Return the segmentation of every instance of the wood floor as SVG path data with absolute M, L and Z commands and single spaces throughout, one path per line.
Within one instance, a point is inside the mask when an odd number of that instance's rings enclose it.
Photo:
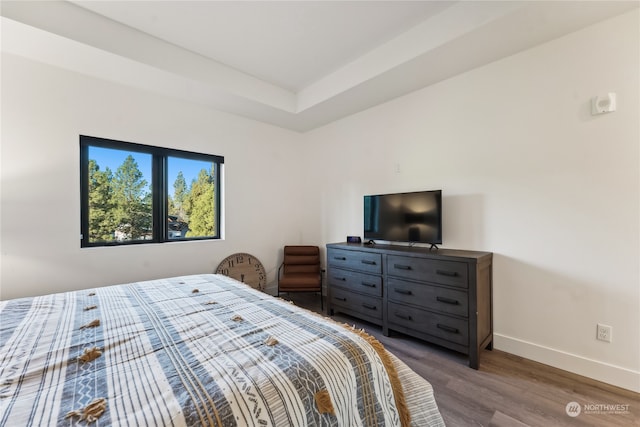
M 462 355 L 395 332 L 391 337 L 384 337 L 379 327 L 347 316 L 337 315 L 333 319 L 363 328 L 383 343 L 385 347 L 432 384 L 437 403 L 447 426 L 529 426 L 533 427 L 570 426 L 640 426 L 640 394 L 635 393 L 497 350 L 482 352 L 480 369 L 476 371 L 468 367 L 466 358 Z M 282 295 L 298 305 L 317 312 L 321 312 L 318 294 L 301 294 Z M 574 418 L 567 415 L 567 405 L 576 401 L 580 406 L 581 413 Z M 619 405 L 620 414 L 603 405 Z

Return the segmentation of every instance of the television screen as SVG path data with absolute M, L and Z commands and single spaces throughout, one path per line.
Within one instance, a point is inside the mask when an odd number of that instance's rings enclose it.
M 442 212 L 441 189 L 432 191 L 426 191 L 377 195 L 364 195 L 364 239 L 438 244 L 442 244 Z

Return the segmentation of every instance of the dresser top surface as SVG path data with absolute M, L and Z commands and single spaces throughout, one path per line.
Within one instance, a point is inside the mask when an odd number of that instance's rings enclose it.
M 485 258 L 492 258 L 492 252 L 449 249 L 442 248 L 434 249 L 430 249 L 426 247 L 408 246 L 388 244 L 376 244 L 370 245 L 363 243 L 352 243 L 343 242 L 339 243 L 334 243 L 326 244 L 327 248 L 345 249 L 352 250 L 359 250 L 369 252 L 383 252 L 389 254 L 416 256 L 427 258 L 443 259 L 450 258 L 463 258 L 478 261 Z

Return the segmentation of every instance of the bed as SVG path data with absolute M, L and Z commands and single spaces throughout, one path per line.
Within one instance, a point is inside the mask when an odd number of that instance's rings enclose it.
M 429 384 L 362 331 L 338 323 L 268 295 L 222 275 L 206 274 L 178 277 L 4 301 L 0 301 L 0 426 L 91 425 L 204 426 L 349 426 L 444 425 Z

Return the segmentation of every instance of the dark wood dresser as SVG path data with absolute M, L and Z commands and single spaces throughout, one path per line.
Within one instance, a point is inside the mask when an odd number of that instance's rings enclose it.
M 374 245 L 335 243 L 327 245 L 328 309 L 329 315 L 341 312 L 381 326 L 385 336 L 392 330 L 416 337 L 468 355 L 470 368 L 479 369 L 479 352 L 484 348 L 492 349 L 493 339 L 492 310 L 492 253 L 486 252 L 443 249 L 431 250 L 427 248 L 391 245 Z

